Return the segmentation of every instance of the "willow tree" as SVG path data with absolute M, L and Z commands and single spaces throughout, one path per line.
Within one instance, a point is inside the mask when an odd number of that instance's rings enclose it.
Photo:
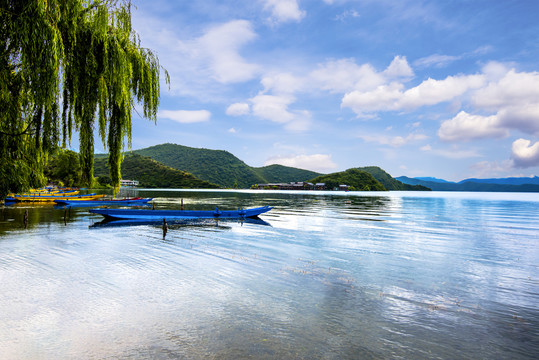
M 93 182 L 94 129 L 98 129 L 101 140 L 109 152 L 108 163 L 113 184 L 119 187 L 122 152 L 126 141 L 131 147 L 132 111 L 136 102 L 141 103 L 144 117 L 155 121 L 159 102 L 160 65 L 157 58 L 150 50 L 143 48 L 131 26 L 131 2 L 70 0 L 0 0 L 0 124 L 0 198 L 10 191 L 20 191 L 32 186 L 40 186 L 44 183 L 43 168 L 49 155 L 60 147 L 67 147 L 75 130 L 79 135 L 80 162 L 83 172 L 83 182 L 89 186 Z

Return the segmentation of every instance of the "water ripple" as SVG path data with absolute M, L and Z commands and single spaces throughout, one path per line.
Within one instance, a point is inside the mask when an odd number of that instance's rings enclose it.
M 81 209 L 74 210 L 64 222 L 64 212 L 46 207 L 33 208 L 28 231 L 20 227 L 21 208 L 7 209 L 0 224 L 0 321 L 0 349 L 6 358 L 304 358 L 386 358 L 533 359 L 539 352 L 539 270 L 537 201 L 507 199 L 506 195 L 427 194 L 407 193 L 360 194 L 248 192 L 139 191 L 139 195 L 154 197 L 157 208 L 178 208 L 181 203 L 192 209 L 228 208 L 270 205 L 275 208 L 263 216 L 263 222 L 203 221 L 169 224 L 165 237 L 161 225 L 115 226 L 91 226 L 101 220 Z

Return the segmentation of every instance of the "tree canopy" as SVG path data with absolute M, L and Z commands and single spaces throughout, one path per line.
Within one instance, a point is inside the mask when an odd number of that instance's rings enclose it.
M 0 114 L 0 197 L 11 191 L 22 191 L 29 187 L 41 186 L 44 182 L 43 170 L 49 155 L 58 149 L 69 145 L 74 130 L 79 134 L 80 163 L 83 183 L 90 186 L 93 180 L 94 144 L 94 129 L 97 128 L 101 140 L 109 152 L 108 163 L 113 184 L 119 187 L 122 152 L 126 140 L 129 147 L 131 142 L 132 112 L 135 102 L 141 103 L 144 117 L 155 121 L 159 103 L 160 67 L 158 59 L 149 49 L 143 48 L 131 25 L 131 5 L 130 1 L 47 0 L 0 0 Z
M 364 191 L 386 191 L 386 188 L 368 172 L 356 168 L 352 168 L 345 171 L 319 176 L 311 180 L 312 183 L 324 183 L 328 189 L 338 188 L 340 184 L 352 186 L 355 190 Z

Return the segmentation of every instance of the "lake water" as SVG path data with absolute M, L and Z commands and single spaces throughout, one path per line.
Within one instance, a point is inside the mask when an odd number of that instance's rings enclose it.
M 271 359 L 536 359 L 539 355 L 539 194 L 408 192 L 368 193 L 241 191 L 138 191 L 136 195 L 155 197 L 155 208 L 179 208 L 182 198 L 187 209 L 229 209 L 270 205 L 275 209 L 261 216 L 261 221 L 206 221 L 170 224 L 165 239 L 160 225 L 117 226 L 100 224 L 101 216 L 89 214 L 86 208 L 56 209 L 51 205 L 16 205 L 3 207 L 0 217 L 0 359 L 177 359 L 237 359 L 248 358 Z M 29 212 L 28 229 L 23 226 L 24 210 Z

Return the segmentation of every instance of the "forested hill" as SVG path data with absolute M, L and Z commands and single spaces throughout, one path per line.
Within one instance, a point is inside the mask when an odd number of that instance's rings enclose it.
M 126 154 L 121 166 L 121 174 L 123 179 L 133 179 L 139 181 L 140 187 L 153 188 L 219 188 L 218 185 L 197 178 L 192 174 L 166 166 L 150 158 L 135 154 Z M 102 156 L 96 156 L 94 166 L 94 175 L 96 178 L 109 176 L 109 172 L 107 164 L 107 158 Z
M 386 191 L 386 188 L 368 172 L 356 168 L 352 168 L 345 171 L 319 176 L 310 180 L 313 183 L 324 183 L 328 189 L 338 188 L 340 184 L 345 184 L 351 186 L 350 190 L 365 191 Z
M 287 183 L 291 182 L 304 181 L 311 178 L 322 175 L 322 174 L 316 172 L 290 167 L 283 166 L 283 165 L 274 164 L 267 166 L 258 168 L 254 168 L 257 173 L 263 178 L 265 179 L 265 183 Z
M 406 191 L 410 190 L 415 191 L 430 191 L 431 189 L 425 186 L 417 184 L 415 185 L 406 184 L 394 178 L 389 174 L 385 171 L 379 167 L 375 166 L 369 166 L 367 167 L 363 167 L 357 168 L 369 173 L 384 186 L 387 190 L 394 191 Z
M 168 143 L 133 151 L 138 154 L 149 157 L 172 168 L 189 172 L 201 179 L 226 187 L 250 188 L 251 185 L 272 182 L 304 181 L 320 174 L 314 172 L 277 165 L 255 168 L 249 166 L 228 151 L 194 148 Z

